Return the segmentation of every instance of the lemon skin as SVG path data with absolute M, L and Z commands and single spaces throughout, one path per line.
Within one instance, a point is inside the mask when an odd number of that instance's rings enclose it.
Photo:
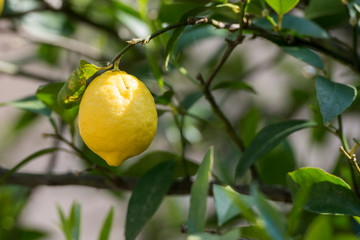
M 140 154 L 148 148 L 152 141 L 156 133 L 157 125 L 157 113 L 154 100 L 150 92 L 143 83 L 133 76 L 123 71 L 117 70 L 110 70 L 95 78 L 86 89 L 80 104 L 79 110 L 78 123 L 80 134 L 86 145 L 94 152 L 101 157 L 111 166 L 117 166 L 130 157 Z

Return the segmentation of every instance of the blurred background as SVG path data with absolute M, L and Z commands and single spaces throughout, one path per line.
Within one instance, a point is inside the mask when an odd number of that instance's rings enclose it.
M 0 21 L 0 101 L 1 105 L 0 112 L 0 164 L 2 168 L 11 168 L 33 153 L 48 147 L 62 147 L 71 150 L 68 146 L 44 134 L 53 133 L 53 127 L 47 117 L 21 110 L 7 103 L 25 97 L 34 96 L 39 86 L 56 81 L 65 81 L 82 59 L 102 66 L 126 46 L 127 40 L 146 36 L 165 26 L 178 22 L 182 15 L 190 9 L 211 1 L 140 0 L 136 1 L 78 0 L 7 0 Z M 155 96 L 162 94 L 158 83 L 164 83 L 166 90 L 173 89 L 172 103 L 176 105 L 190 103 L 187 112 L 190 117 L 184 117 L 183 133 L 186 140 L 186 158 L 199 163 L 210 144 L 215 146 L 215 174 L 224 181 L 231 179 L 231 170 L 239 156 L 236 147 L 222 129 L 221 123 L 214 115 L 207 101 L 198 94 L 199 90 L 184 74 L 184 68 L 193 79 L 199 73 L 208 76 L 214 68 L 226 46 L 225 38 L 230 37 L 227 31 L 199 25 L 187 27 L 177 42 L 169 69 L 165 71 L 165 47 L 171 32 L 162 35 L 144 46 L 137 45 L 125 54 L 121 61 L 121 68 L 144 82 Z M 252 39 L 250 34 L 231 56 L 214 80 L 214 85 L 224 81 L 244 82 L 247 87 L 239 91 L 229 88 L 221 88 L 213 92 L 218 104 L 236 129 L 243 129 L 245 141 L 248 145 L 254 133 L 269 123 L 291 118 L 302 119 L 312 119 L 316 117 L 311 109 L 315 105 L 314 80 L 301 76 L 301 70 L 306 64 L 288 55 L 274 44 L 260 38 Z M 130 192 L 115 192 L 90 187 L 72 186 L 43 186 L 34 188 L 20 215 L 21 226 L 42 231 L 47 234 L 44 239 L 65 239 L 59 226 L 60 220 L 57 208 L 61 208 L 67 215 L 74 201 L 81 204 L 81 239 L 96 239 L 109 209 L 114 205 L 115 213 L 110 239 L 123 239 L 127 204 Z M 286 162 L 288 171 L 302 166 L 315 166 L 331 171 L 337 167 L 339 140 L 325 133 L 314 130 L 307 130 L 295 134 L 264 158 L 275 159 L 260 162 L 258 168 L 276 171 L 275 160 Z M 167 198 L 155 216 L 142 232 L 143 239 L 184 239 L 179 229 L 186 221 L 189 197 L 183 196 L 173 196 Z M 170 106 L 166 104 L 158 104 L 158 109 L 161 113 L 156 137 L 150 148 L 144 153 L 125 163 L 125 168 L 153 151 L 168 151 L 178 155 L 183 151 L 179 129 Z M 48 174 L 56 174 L 80 172 L 86 168 L 83 161 L 73 154 L 62 151 L 36 158 L 21 168 L 20 172 Z M 343 83 L 354 83 L 359 78 L 347 68 L 322 55 L 321 56 L 333 80 Z M 358 111 L 354 106 L 344 118 L 345 132 L 352 136 L 359 136 Z M 52 113 L 63 136 L 71 139 L 69 126 Z M 236 16 L 225 10 L 217 13 L 223 20 L 235 22 Z M 348 42 L 346 30 L 331 30 L 332 34 Z M 285 184 L 283 179 L 268 179 L 276 184 Z M 302 15 L 301 10 L 296 9 L 291 14 Z M 210 211 L 210 216 L 214 216 L 214 211 Z

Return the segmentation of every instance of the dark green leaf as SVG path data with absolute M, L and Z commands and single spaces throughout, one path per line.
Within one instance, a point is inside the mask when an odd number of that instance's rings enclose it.
M 205 230 L 206 218 L 206 201 L 208 196 L 209 186 L 209 181 L 211 177 L 212 169 L 214 158 L 213 147 L 210 147 L 205 156 L 198 170 L 197 176 L 195 181 L 192 186 L 191 191 L 189 212 L 187 222 L 188 229 L 188 233 L 193 234 L 193 233 L 202 232 Z
M 203 92 L 202 92 L 198 91 L 200 92 L 195 92 L 186 96 L 183 101 L 183 106 L 186 110 L 190 109 L 190 107 L 194 104 L 203 96 Z
M 64 84 L 65 83 L 56 82 L 58 83 L 52 83 L 45 85 L 39 87 L 36 94 L 36 97 L 40 100 L 49 108 L 55 112 L 66 122 L 70 124 L 72 124 L 77 115 L 78 111 L 78 107 L 75 107 L 67 110 L 58 105 L 57 97 L 60 90 Z
M 320 109 L 323 119 L 325 125 L 329 124 L 334 118 L 342 113 L 345 109 L 349 107 L 354 100 L 357 94 L 357 91 L 355 87 L 333 82 L 321 76 L 317 76 L 316 81 L 316 87 L 317 99 L 319 103 Z
M 305 11 L 305 17 L 313 21 L 326 28 L 335 26 L 343 23 L 348 19 L 348 15 L 346 7 L 341 1 L 337 0 L 311 0 Z
M 350 186 L 338 177 L 325 172 L 321 169 L 315 168 L 302 168 L 288 174 L 288 184 L 293 198 L 296 198 L 299 190 L 305 191 L 309 191 L 308 198 L 304 207 L 308 211 L 319 213 L 342 214 L 360 216 L 360 200 L 356 197 L 355 193 L 351 191 Z M 309 190 L 305 189 L 309 188 Z
M 13 101 L 4 103 L 1 105 L 9 105 L 19 109 L 25 110 L 34 113 L 43 115 L 49 117 L 51 113 L 51 110 L 44 105 L 40 100 L 35 97 L 37 96 L 31 96 L 29 97 L 28 97 Z
M 290 238 L 287 234 L 285 221 L 279 210 L 276 209 L 276 207 L 267 202 L 265 198 L 255 185 L 254 184 L 251 188 L 251 195 L 254 198 L 256 206 L 259 211 L 260 216 L 263 221 L 264 221 L 265 225 L 265 229 L 271 238 L 271 239 L 276 240 L 285 240 Z
M 296 4 L 300 1 L 298 0 L 266 0 L 266 3 L 279 15 L 283 15 L 289 11 L 296 6 Z
M 111 228 L 112 224 L 113 216 L 114 212 L 114 208 L 112 207 L 109 211 L 105 220 L 103 224 L 103 226 L 100 233 L 99 240 L 108 240 L 109 238 Z
M 285 15 L 282 22 L 282 29 L 290 31 L 293 35 L 301 37 L 325 38 L 329 38 L 328 34 L 325 30 L 315 23 L 311 21 L 304 18 L 294 16 L 290 15 Z M 272 26 L 267 19 L 263 18 L 254 21 L 254 24 L 260 27 L 267 29 L 272 30 Z M 275 21 L 278 18 L 274 17 Z
M 255 239 L 268 240 L 272 240 L 261 226 L 255 225 L 251 225 L 249 226 L 241 227 L 240 229 L 241 233 L 241 237 L 245 238 L 246 239 Z
M 309 64 L 314 66 L 320 69 L 323 69 L 323 63 L 319 56 L 315 53 L 307 48 L 301 47 L 288 47 L 282 46 L 282 48 L 285 52 L 302 61 Z
M 185 177 L 184 165 L 181 159 L 178 155 L 168 152 L 162 151 L 153 151 L 140 158 L 137 162 L 121 173 L 121 175 L 135 177 L 140 177 L 157 165 L 163 162 L 170 161 L 175 162 L 175 169 L 174 178 Z M 190 176 L 195 175 L 198 168 L 198 165 L 189 160 L 185 159 L 185 163 L 187 171 Z
M 164 85 L 164 79 L 162 78 L 162 74 L 160 66 L 157 63 L 156 58 L 157 57 L 150 53 L 150 52 L 146 47 L 145 50 L 145 54 L 151 69 L 153 74 L 156 79 L 158 83 L 158 85 L 161 91 L 163 91 Z
M 241 158 L 237 166 L 236 171 L 236 180 L 240 180 L 240 179 L 250 166 L 255 163 L 258 159 L 271 150 L 276 146 L 289 135 L 294 132 L 300 130 L 304 128 L 313 127 L 317 125 L 315 122 L 312 122 L 300 120 L 290 120 L 284 122 L 270 125 L 262 129 L 256 136 L 244 153 Z
M 128 206 L 127 213 L 125 229 L 125 234 L 126 240 L 134 240 L 139 233 L 147 222 L 154 214 L 160 205 L 164 197 L 168 191 L 171 185 L 173 179 L 174 171 L 175 166 L 173 161 L 166 161 L 156 166 L 144 175 L 139 181 L 133 190 Z
M 296 166 L 295 159 L 292 148 L 289 142 L 287 140 L 283 141 L 277 146 L 272 150 L 257 161 L 257 168 L 259 173 L 259 177 L 261 181 L 268 184 L 281 185 L 286 185 L 286 177 L 288 172 L 294 171 Z
M 240 81 L 223 81 L 221 82 L 220 82 L 213 87 L 212 90 L 223 89 L 232 89 L 236 90 L 243 89 L 249 91 L 253 93 L 256 93 L 254 89 L 248 84 L 244 82 Z
M 254 204 L 252 197 L 235 192 L 231 187 L 223 187 L 215 184 L 213 187 L 214 198 L 217 215 L 218 226 L 221 226 L 231 219 L 241 214 L 243 208 L 250 209 Z
M 175 93 L 171 90 L 169 90 L 165 92 L 160 96 L 156 96 L 155 98 L 155 102 L 156 104 L 167 105 L 171 102 L 171 99 L 174 94 Z
M 16 229 L 17 233 L 17 240 L 35 240 L 44 239 L 47 237 L 48 237 L 46 233 L 41 231 L 30 229 L 26 229 L 22 228 L 20 229 Z
M 245 114 L 241 120 L 239 125 L 240 125 L 239 129 L 240 129 L 241 138 L 242 138 L 245 144 L 245 146 L 248 146 L 255 136 L 257 131 L 258 126 L 260 119 L 261 114 L 259 109 L 252 107 Z

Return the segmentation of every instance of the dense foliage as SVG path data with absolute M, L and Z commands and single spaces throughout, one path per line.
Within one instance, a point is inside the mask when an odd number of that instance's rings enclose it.
M 16 56 L 16 61 L 0 61 L 0 78 L 8 75 L 38 80 L 39 86 L 37 92 L 23 98 L 0 103 L 23 111 L 9 126 L 11 138 L 18 138 L 39 119 L 47 118 L 54 131 L 37 133 L 56 140 L 55 146 L 28 153 L 26 157 L 13 163 L 13 168 L 0 167 L 0 239 L 40 239 L 46 237 L 46 229 L 32 230 L 26 229 L 17 221 L 34 188 L 42 185 L 78 185 L 109 189 L 120 201 L 124 201 L 123 193 L 128 193 L 127 210 L 111 208 L 99 230 L 98 239 L 109 239 L 113 228 L 124 228 L 125 239 L 219 239 L 357 239 L 360 233 L 360 168 L 355 157 L 360 143 L 358 90 L 359 86 L 360 60 L 358 53 L 358 39 L 360 28 L 360 0 L 243 0 L 239 1 L 213 0 L 190 1 L 184 0 L 140 0 L 136 1 L 104 0 L 61 0 L 57 1 L 35 0 L 0 0 L 1 21 L 8 30 L 33 42 L 35 49 L 31 57 Z M 158 131 L 152 146 L 143 154 L 127 161 L 118 167 L 111 167 L 85 145 L 79 136 L 77 125 L 78 103 L 88 81 L 115 65 L 140 79 L 149 88 L 155 99 L 159 118 Z M 25 165 L 43 155 L 50 155 L 53 162 L 60 151 L 72 152 L 73 161 L 81 162 L 83 171 L 62 174 L 54 173 L 53 164 L 43 173 L 17 172 Z M 81 239 L 81 203 L 75 202 L 70 211 L 58 207 L 60 227 L 66 239 Z M 171 222 L 166 230 L 152 223 L 154 214 L 164 202 L 180 198 L 164 218 L 156 221 Z M 61 77 L 45 76 L 25 68 L 25 64 L 62 72 Z M 125 226 L 113 225 L 114 214 L 119 211 L 126 216 Z M 186 218 L 176 219 L 176 212 L 186 209 Z M 312 149 L 319 150 L 315 157 L 311 153 Z M 112 236 L 118 240 L 124 236 Z

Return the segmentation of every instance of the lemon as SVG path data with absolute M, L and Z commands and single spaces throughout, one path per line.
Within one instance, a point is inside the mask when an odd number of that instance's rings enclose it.
M 127 159 L 131 157 L 139 154 L 146 150 L 151 143 L 155 135 L 157 127 L 157 113 L 153 97 L 144 84 L 135 77 L 119 70 L 109 70 L 94 79 L 87 88 L 80 103 L 78 121 L 80 134 L 87 146 L 94 152 L 105 160 L 110 166 L 117 166 Z

